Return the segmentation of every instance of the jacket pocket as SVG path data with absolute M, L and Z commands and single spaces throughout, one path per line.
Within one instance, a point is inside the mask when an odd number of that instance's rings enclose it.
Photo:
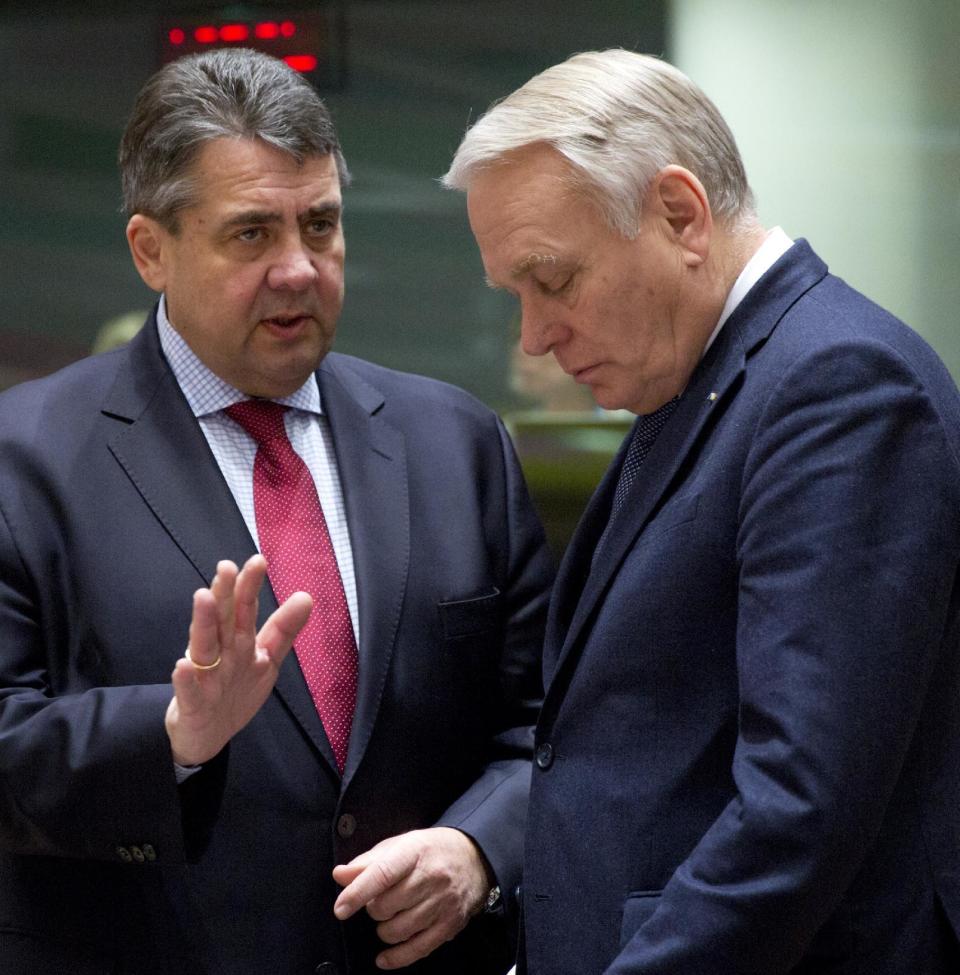
M 645 922 L 652 916 L 660 902 L 661 891 L 640 891 L 631 893 L 624 902 L 620 936 L 620 948 L 622 949 Z
M 467 599 L 441 602 L 438 607 L 444 640 L 454 640 L 474 636 L 488 631 L 500 625 L 502 597 L 499 589 L 495 587 L 488 593 Z

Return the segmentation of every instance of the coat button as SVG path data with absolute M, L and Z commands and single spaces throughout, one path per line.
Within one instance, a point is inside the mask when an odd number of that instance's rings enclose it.
M 154 862 L 156 859 L 156 852 L 154 848 L 151 844 L 143 844 L 142 849 L 143 857 L 149 862 Z
M 549 769 L 553 762 L 554 758 L 554 751 L 552 745 L 548 743 L 544 743 L 539 746 L 536 751 L 535 760 L 537 765 L 541 770 L 545 770 Z
M 357 823 L 355 817 L 350 814 L 342 814 L 337 821 L 337 832 L 339 836 L 346 839 L 352 837 L 356 831 Z
M 119 846 L 114 849 L 117 855 L 124 863 L 131 863 L 133 859 L 131 852 L 125 847 Z
M 132 846 L 130 849 L 130 853 L 132 856 L 134 861 L 138 863 L 145 863 L 145 856 L 142 850 L 137 846 Z
M 339 966 L 332 962 L 322 962 L 315 967 L 314 971 L 314 975 L 340 975 L 340 970 Z

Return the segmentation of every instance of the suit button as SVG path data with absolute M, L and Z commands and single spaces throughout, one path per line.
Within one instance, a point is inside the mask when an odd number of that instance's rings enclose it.
M 323 962 L 318 964 L 314 970 L 314 975 L 340 975 L 340 969 L 335 963 L 329 962 Z
M 138 863 L 142 863 L 145 862 L 145 856 L 142 850 L 137 846 L 132 846 L 130 849 L 130 853 L 135 861 Z
M 544 743 L 539 746 L 536 751 L 535 760 L 537 765 L 541 770 L 545 770 L 549 769 L 553 762 L 554 758 L 554 751 L 552 745 L 548 743 Z
M 156 852 L 153 846 L 149 844 L 144 844 L 142 847 L 143 857 L 149 862 L 154 862 L 156 859 Z
M 117 855 L 124 863 L 131 863 L 133 859 L 131 852 L 125 847 L 119 846 L 114 849 Z
M 355 817 L 350 814 L 343 814 L 338 819 L 336 828 L 339 836 L 346 839 L 352 837 L 356 831 L 357 823 Z M 332 963 L 323 963 L 327 965 Z

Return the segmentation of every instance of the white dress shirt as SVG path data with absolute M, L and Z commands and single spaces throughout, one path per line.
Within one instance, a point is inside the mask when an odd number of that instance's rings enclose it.
M 763 242 L 747 263 L 734 283 L 728 295 L 718 321 L 704 349 L 704 355 L 713 343 L 725 323 L 750 290 L 759 280 L 795 242 L 778 226 L 768 232 Z
M 228 406 L 250 398 L 214 374 L 196 355 L 166 317 L 165 300 L 161 298 L 157 314 L 158 331 L 162 350 L 202 430 L 255 543 L 259 546 L 253 495 L 253 469 L 257 448 L 256 441 L 223 411 Z M 295 452 L 303 459 L 314 480 L 341 575 L 356 641 L 359 647 L 357 595 L 353 560 L 342 490 L 328 421 L 323 412 L 316 376 L 311 374 L 303 386 L 289 396 L 275 401 L 289 408 L 284 417 L 287 435 Z

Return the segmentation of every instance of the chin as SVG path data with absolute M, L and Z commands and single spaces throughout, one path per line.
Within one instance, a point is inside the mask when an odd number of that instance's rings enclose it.
M 624 402 L 622 397 L 617 396 L 613 392 L 591 387 L 590 391 L 596 405 L 605 410 L 611 411 L 623 409 L 633 409 Z
M 267 399 L 281 399 L 294 393 L 303 385 L 314 371 L 316 367 L 306 368 L 294 368 L 290 367 L 272 375 L 261 374 L 251 378 L 238 388 L 248 396 Z

